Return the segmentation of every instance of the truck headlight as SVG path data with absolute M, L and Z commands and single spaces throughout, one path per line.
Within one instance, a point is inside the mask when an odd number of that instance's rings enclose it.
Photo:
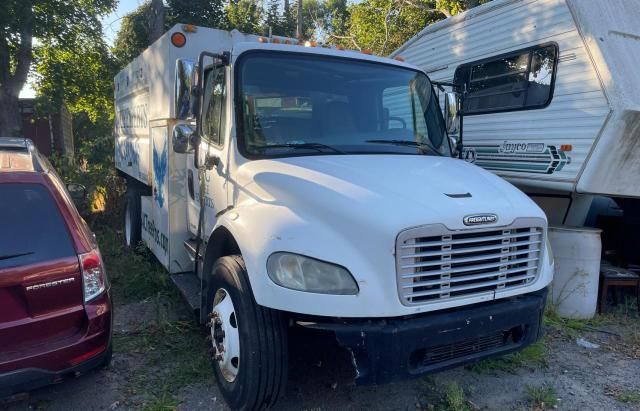
M 311 258 L 296 254 L 281 252 L 277 252 L 268 257 L 267 264 L 267 271 L 270 278 L 277 284 L 284 287 L 296 290 L 316 293 L 346 295 L 353 295 L 358 293 L 359 289 L 352 275 L 343 267 Z

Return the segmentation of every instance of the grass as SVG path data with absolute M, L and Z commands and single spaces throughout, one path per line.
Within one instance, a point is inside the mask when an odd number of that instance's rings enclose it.
M 178 405 L 178 401 L 174 397 L 170 395 L 165 395 L 155 399 L 149 402 L 143 406 L 142 411 L 172 411 L 176 410 Z
M 485 359 L 467 366 L 467 369 L 477 373 L 483 374 L 501 372 L 515 373 L 519 369 L 524 367 L 533 368 L 541 368 L 547 366 L 546 358 L 547 354 L 547 349 L 543 341 L 539 341 L 522 350 L 502 357 Z
M 451 381 L 444 383 L 440 383 L 431 377 L 425 377 L 423 380 L 426 389 L 424 394 L 421 399 L 421 408 L 427 410 L 450 411 L 469 411 L 473 410 L 471 403 L 467 400 L 465 392 L 456 381 Z
M 627 404 L 640 404 L 640 390 L 621 390 L 614 394 L 614 398 L 618 401 Z
M 114 331 L 114 353 L 127 358 L 127 398 L 138 409 L 153 411 L 175 410 L 178 404 L 176 396 L 181 389 L 192 384 L 204 382 L 213 384 L 211 366 L 208 357 L 208 345 L 202 330 L 193 319 L 180 320 L 163 319 L 161 312 L 162 306 L 168 304 L 182 304 L 181 298 L 171 282 L 168 274 L 151 253 L 142 247 L 135 253 L 123 247 L 121 234 L 108 225 L 101 224 L 94 227 L 111 283 L 117 310 L 126 303 L 142 301 L 155 306 L 157 312 L 150 315 L 151 318 L 142 323 L 142 328 L 124 332 Z M 170 306 L 169 311 L 175 311 Z
M 132 363 L 135 368 L 130 376 L 129 383 L 130 393 L 136 396 L 141 395 L 146 406 L 154 406 L 153 410 L 162 409 L 159 405 L 170 403 L 172 398 L 180 389 L 190 385 L 205 382 L 212 385 L 212 373 L 208 355 L 208 346 L 201 330 L 193 321 L 169 321 L 150 326 L 142 330 L 129 333 L 114 334 L 114 349 L 116 353 L 126 354 L 135 360 Z M 149 397 L 151 402 L 147 403 Z
M 147 248 L 141 245 L 134 253 L 126 249 L 123 245 L 122 235 L 114 229 L 106 225 L 101 225 L 94 228 L 112 287 L 114 291 L 114 298 L 120 303 L 143 300 L 143 299 L 160 295 L 170 295 L 173 291 L 173 286 L 166 270 L 157 262 L 155 258 Z
M 554 407 L 558 404 L 558 400 L 554 388 L 547 386 L 543 385 L 541 386 L 527 386 L 525 387 L 527 394 L 529 403 L 533 410 L 540 411 L 549 409 Z

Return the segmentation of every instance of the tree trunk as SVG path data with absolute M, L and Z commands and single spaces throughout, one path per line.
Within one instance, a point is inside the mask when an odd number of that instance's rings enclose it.
M 23 0 L 16 9 L 22 16 L 23 21 L 18 33 L 13 33 L 19 37 L 18 49 L 10 50 L 4 34 L 0 38 L 0 136 L 19 136 L 21 131 L 21 118 L 18 105 L 18 96 L 26 81 L 32 59 L 32 47 L 34 19 L 31 0 Z
M 5 87 L 0 87 L 0 137 L 9 137 L 20 136 L 21 126 L 21 117 L 18 104 L 18 95 L 14 95 L 7 93 Z
M 298 0 L 297 13 L 297 20 L 296 37 L 301 40 L 303 35 L 302 30 L 302 20 L 303 20 L 302 16 L 302 12 L 303 0 Z
M 152 0 L 151 3 L 150 14 L 151 12 L 150 19 L 149 44 L 150 45 L 160 37 L 161 37 L 164 32 L 164 22 L 165 12 L 164 7 L 163 0 Z

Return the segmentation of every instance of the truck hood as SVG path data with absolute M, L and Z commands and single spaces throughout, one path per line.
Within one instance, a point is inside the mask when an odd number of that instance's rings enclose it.
M 494 213 L 499 219 L 491 225 L 500 226 L 508 224 L 518 217 L 544 217 L 544 213 L 526 195 L 504 180 L 485 170 L 461 160 L 444 157 L 413 155 L 326 155 L 250 161 L 239 168 L 245 180 L 243 185 L 253 199 L 287 207 L 302 218 L 323 221 L 338 229 L 356 225 L 369 230 L 379 229 L 392 233 L 394 239 L 398 232 L 407 228 L 425 224 L 442 223 L 450 229 L 468 229 L 463 223 L 464 216 L 483 213 Z

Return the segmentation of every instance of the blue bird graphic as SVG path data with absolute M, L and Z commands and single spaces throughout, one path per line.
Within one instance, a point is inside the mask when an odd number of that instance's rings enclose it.
M 165 200 L 163 187 L 165 182 L 165 178 L 167 173 L 168 158 L 167 153 L 167 142 L 165 138 L 161 153 L 158 152 L 154 143 L 153 150 L 153 163 L 155 184 L 156 190 L 154 190 L 154 197 L 159 206 L 162 208 Z

